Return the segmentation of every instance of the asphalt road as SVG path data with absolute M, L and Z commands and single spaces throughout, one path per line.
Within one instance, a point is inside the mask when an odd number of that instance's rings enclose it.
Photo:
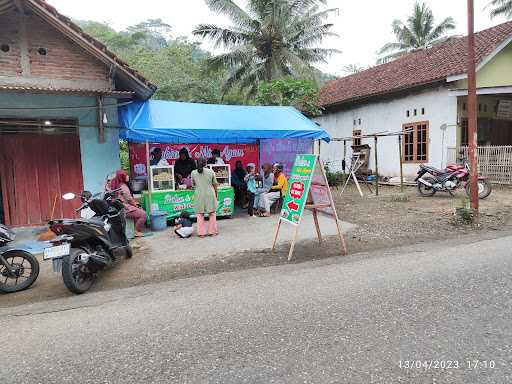
M 512 383 L 512 236 L 465 245 L 451 246 L 441 243 L 309 263 L 230 273 L 107 292 L 102 292 L 13 308 L 0 309 L 1 342 L 0 383 L 266 383 L 493 383 Z

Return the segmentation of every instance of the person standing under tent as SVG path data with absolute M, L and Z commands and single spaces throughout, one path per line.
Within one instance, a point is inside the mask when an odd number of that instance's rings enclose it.
M 218 149 L 213 149 L 212 152 L 212 157 L 209 159 L 208 160 L 207 164 L 221 165 L 225 165 L 225 163 L 221 155 L 221 151 Z
M 270 217 L 270 210 L 273 204 L 282 197 L 286 194 L 288 186 L 288 181 L 283 172 L 284 167 L 281 163 L 276 163 L 273 167 L 273 171 L 275 179 L 274 184 L 270 189 L 268 193 L 263 194 L 260 200 L 260 216 L 265 217 Z
M 248 213 L 250 217 L 254 216 L 254 202 L 256 190 L 256 176 L 255 169 L 256 167 L 254 163 L 249 163 L 247 167 L 247 173 L 244 180 L 247 186 L 247 191 L 249 196 L 248 209 Z
M 162 157 L 162 149 L 159 147 L 154 147 L 151 153 L 150 166 L 156 166 L 160 167 L 167 166 L 169 165 L 168 161 Z
M 214 171 L 206 167 L 206 159 L 199 159 L 196 170 L 192 171 L 192 177 L 195 187 L 195 199 L 194 208 L 197 218 L 197 230 L 198 236 L 202 238 L 206 236 L 214 236 L 218 235 L 218 231 L 216 218 L 217 200 L 218 191 L 217 193 L 218 183 Z M 207 231 L 206 227 L 204 215 L 208 215 L 209 219 Z

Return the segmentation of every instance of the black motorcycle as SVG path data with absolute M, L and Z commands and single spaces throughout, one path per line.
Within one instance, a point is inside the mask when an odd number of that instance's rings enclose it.
M 88 291 L 94 283 L 98 272 L 112 265 L 124 256 L 128 258 L 132 258 L 132 249 L 125 234 L 126 222 L 123 202 L 115 198 L 120 189 L 106 192 L 92 196 L 90 192 L 84 191 L 81 195 L 82 206 L 76 210 L 79 212 L 88 208 L 94 212 L 94 217 L 87 219 L 64 219 L 49 221 L 50 230 L 58 236 L 51 241 L 53 246 L 45 250 L 43 260 L 52 260 L 55 273 L 61 271 L 64 283 L 71 292 L 78 294 Z M 68 200 L 75 198 L 74 194 L 69 193 L 62 197 Z
M 0 292 L 7 293 L 11 293 L 23 290 L 28 288 L 34 283 L 38 276 L 39 272 L 39 264 L 35 256 L 29 252 L 19 247 L 7 245 L 15 240 L 15 233 L 4 225 L 0 225 Z

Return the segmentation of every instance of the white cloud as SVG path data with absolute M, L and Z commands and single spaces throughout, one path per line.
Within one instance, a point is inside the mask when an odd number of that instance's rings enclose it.
M 415 0 L 329 0 L 329 6 L 339 8 L 339 14 L 329 20 L 334 24 L 334 31 L 341 36 L 334 38 L 330 38 L 324 42 L 323 47 L 339 49 L 344 53 L 330 57 L 328 64 L 318 66 L 325 71 L 340 74 L 343 66 L 353 63 L 364 66 L 374 64 L 377 50 L 386 43 L 394 40 L 390 27 L 393 19 L 405 20 L 411 11 Z M 86 1 L 70 0 L 46 0 L 64 14 L 75 19 L 87 19 L 107 22 L 114 28 L 119 30 L 150 18 L 160 18 L 172 26 L 174 36 L 190 36 L 194 27 L 200 23 L 228 24 L 228 20 L 210 11 L 203 0 L 146 0 L 142 2 L 138 0 L 90 0 Z M 449 16 L 455 17 L 458 27 L 454 34 L 467 34 L 466 0 L 428 0 L 427 2 L 433 10 L 437 21 Z M 489 11 L 483 9 L 490 0 L 475 0 L 476 29 L 481 30 L 504 21 L 500 19 L 490 20 Z M 205 43 L 204 47 L 211 50 L 211 45 Z M 239 0 L 238 4 L 243 4 L 243 0 Z

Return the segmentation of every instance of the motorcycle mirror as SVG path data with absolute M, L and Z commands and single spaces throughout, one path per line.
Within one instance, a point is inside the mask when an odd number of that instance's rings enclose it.
M 67 193 L 62 196 L 62 198 L 65 200 L 71 200 L 75 199 L 76 195 L 73 193 Z

